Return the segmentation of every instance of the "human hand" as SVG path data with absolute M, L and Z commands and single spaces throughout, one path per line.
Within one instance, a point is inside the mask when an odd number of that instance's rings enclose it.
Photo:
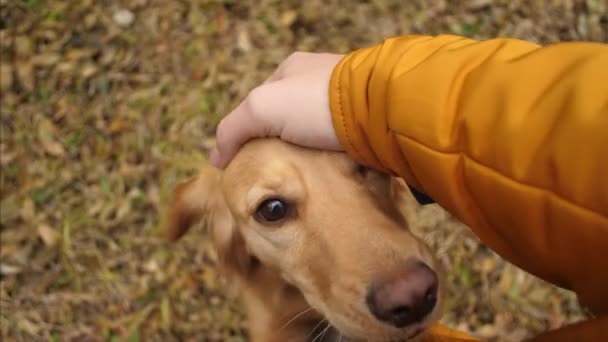
M 214 166 L 222 168 L 226 166 L 242 145 L 248 140 L 258 137 L 278 137 L 289 142 L 308 147 L 332 150 L 343 150 L 339 142 L 332 123 L 329 101 L 329 86 L 331 74 L 343 55 L 320 53 L 306 53 L 296 52 L 283 61 L 270 77 L 261 85 L 251 91 L 241 104 L 224 118 L 218 126 L 216 135 L 217 141 L 211 153 L 211 161 Z

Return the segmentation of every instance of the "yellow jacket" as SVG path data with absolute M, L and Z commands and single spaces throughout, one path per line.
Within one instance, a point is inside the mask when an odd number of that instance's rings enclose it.
M 592 43 L 561 43 L 544 47 L 524 41 L 505 39 L 478 41 L 456 36 L 407 36 L 389 39 L 376 46 L 359 50 L 345 57 L 333 72 L 330 88 L 330 102 L 334 125 L 341 143 L 352 156 L 363 163 L 403 177 L 410 185 L 428 195 L 468 225 L 485 244 L 514 264 L 548 281 L 576 292 L 582 302 L 601 318 L 565 329 L 565 333 L 584 334 L 588 337 L 608 336 L 608 160 L 608 45 Z M 550 334 L 552 342 L 558 340 L 559 334 Z

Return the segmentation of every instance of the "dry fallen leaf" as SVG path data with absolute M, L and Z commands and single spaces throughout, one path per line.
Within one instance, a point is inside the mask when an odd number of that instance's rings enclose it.
M 35 81 L 34 70 L 33 66 L 30 62 L 27 61 L 23 62 L 17 62 L 15 65 L 17 78 L 21 87 L 28 92 L 33 91 L 35 86 Z
M 12 151 L 4 144 L 0 143 L 0 165 L 4 166 L 6 165 L 15 159 L 17 155 L 17 151 Z
M 296 20 L 298 16 L 297 12 L 292 10 L 287 10 L 289 11 L 286 11 L 281 14 L 280 21 L 282 26 L 287 27 L 291 26 Z
M 37 230 L 39 237 L 41 238 L 45 245 L 51 247 L 55 245 L 59 238 L 59 233 L 48 225 L 46 224 L 40 224 L 42 225 L 38 225 Z
M 131 129 L 132 125 L 131 122 L 123 118 L 117 117 L 112 120 L 111 121 L 108 127 L 108 131 L 111 133 L 118 133 L 122 131 Z
M 57 141 L 57 129 L 53 123 L 49 120 L 43 117 L 38 124 L 38 138 L 41 145 L 47 153 L 53 156 L 58 157 L 64 156 L 65 152 L 63 145 Z
M 134 14 L 130 11 L 127 9 L 121 9 L 117 11 L 116 11 L 113 16 L 114 21 L 120 26 L 122 27 L 126 27 L 130 26 L 133 22 L 135 18 Z
M 22 318 L 17 320 L 17 324 L 19 328 L 31 335 L 36 335 L 41 328 L 42 328 L 40 325 L 33 322 L 26 318 Z
M 31 38 L 26 36 L 21 35 L 14 38 L 14 49 L 16 58 L 20 60 L 27 58 L 32 54 L 34 50 L 34 46 Z
M 57 53 L 45 53 L 47 54 L 42 54 L 36 55 L 31 58 L 31 63 L 35 66 L 40 66 L 47 67 L 55 65 L 61 58 L 61 56 Z
M 35 213 L 35 205 L 33 201 L 29 198 L 25 198 L 22 204 L 20 212 L 21 218 L 26 222 L 30 222 L 34 219 Z
M 476 10 L 480 10 L 488 7 L 492 4 L 492 0 L 473 0 L 468 3 L 467 7 L 471 10 L 475 11 Z
M 17 274 L 21 272 L 21 268 L 17 266 L 7 264 L 3 263 L 0 263 L 0 275 L 13 275 Z
M 1 65 L 0 63 L 0 91 L 5 92 L 3 91 L 7 91 L 11 89 L 13 84 L 13 69 L 11 65 L 2 63 Z
M 99 70 L 99 68 L 92 64 L 85 64 L 81 69 L 81 76 L 83 79 L 87 79 L 95 75 Z
M 239 32 L 237 38 L 237 46 L 240 50 L 244 52 L 248 52 L 252 49 L 252 45 L 248 30 L 244 27 L 243 27 L 239 29 Z

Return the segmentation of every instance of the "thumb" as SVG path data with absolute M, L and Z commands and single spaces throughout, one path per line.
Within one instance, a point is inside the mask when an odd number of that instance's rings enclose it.
M 214 146 L 210 153 L 210 157 L 209 158 L 212 165 L 218 168 L 224 168 L 226 163 L 222 159 L 220 154 L 217 148 L 217 146 Z
M 210 160 L 213 165 L 218 168 L 225 168 L 229 162 L 243 144 L 252 138 L 263 135 L 264 130 L 259 121 L 255 121 L 245 101 L 242 103 L 219 123 L 216 133 L 216 145 L 211 152 Z

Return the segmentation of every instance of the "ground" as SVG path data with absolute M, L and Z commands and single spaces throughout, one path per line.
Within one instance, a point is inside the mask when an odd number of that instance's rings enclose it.
M 0 0 L 1 171 L 0 330 L 4 341 L 148 340 L 237 341 L 245 339 L 245 319 L 237 300 L 226 297 L 223 283 L 214 266 L 216 258 L 202 227 L 172 245 L 159 238 L 167 202 L 175 184 L 206 162 L 216 124 L 254 85 L 264 79 L 279 62 L 294 50 L 344 52 L 376 43 L 389 35 L 454 33 L 479 38 L 506 36 L 547 43 L 563 40 L 608 41 L 608 5 L 604 0 L 395 1 L 319 1 L 158 0 L 92 1 Z M 465 228 L 437 207 L 409 207 L 409 213 L 417 213 L 412 225 L 433 244 L 446 270 L 450 294 L 444 323 L 490 340 L 515 340 L 586 317 L 572 293 L 554 288 L 508 264 L 475 240 Z

